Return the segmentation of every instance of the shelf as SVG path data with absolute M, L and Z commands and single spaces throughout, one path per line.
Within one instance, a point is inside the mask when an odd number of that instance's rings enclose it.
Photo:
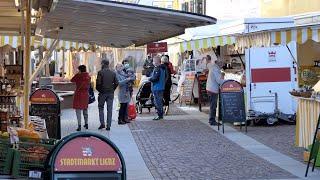
M 0 97 L 16 97 L 18 95 L 0 95 Z

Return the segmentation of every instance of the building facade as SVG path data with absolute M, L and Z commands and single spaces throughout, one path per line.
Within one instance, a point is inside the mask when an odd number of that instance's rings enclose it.
M 320 10 L 320 1 L 318 0 L 260 0 L 260 4 L 261 8 L 260 9 L 260 13 L 262 17 L 268 17 L 268 18 L 284 16 L 291 16 L 299 14 L 304 14 L 314 12 L 319 12 Z

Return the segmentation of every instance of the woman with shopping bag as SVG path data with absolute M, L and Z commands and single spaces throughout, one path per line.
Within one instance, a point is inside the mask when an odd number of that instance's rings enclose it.
M 124 68 L 122 64 L 118 64 L 116 67 L 116 74 L 119 84 L 118 89 L 119 87 L 118 94 L 118 100 L 120 104 L 119 114 L 118 119 L 118 124 L 122 125 L 123 124 L 129 123 L 131 121 L 128 121 L 126 116 L 129 102 L 130 102 L 131 97 L 130 96 L 130 92 L 128 87 L 128 83 L 133 80 L 125 74 L 123 70 L 123 68 Z

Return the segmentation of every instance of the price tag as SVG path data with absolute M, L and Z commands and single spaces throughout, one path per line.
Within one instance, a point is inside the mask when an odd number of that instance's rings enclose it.
M 38 171 L 29 171 L 29 178 L 36 178 L 41 179 L 42 172 Z

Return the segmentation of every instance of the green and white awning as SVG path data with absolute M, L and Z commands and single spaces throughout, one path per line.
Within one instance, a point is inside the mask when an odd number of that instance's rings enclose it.
M 236 42 L 236 38 L 233 36 L 216 36 L 218 37 L 213 37 L 201 39 L 194 40 L 182 42 L 180 44 L 180 51 L 182 52 L 196 50 L 205 49 L 213 47 L 228 45 L 231 45 L 235 43 Z
M 95 50 L 99 47 L 96 45 L 92 45 L 84 43 L 75 42 L 60 40 L 56 48 L 56 50 L 64 49 L 66 50 L 79 51 L 84 50 L 82 51 Z M 0 47 L 7 45 L 8 45 L 14 48 L 17 48 L 21 46 L 21 37 L 19 36 L 0 36 Z M 47 38 L 45 38 L 40 42 L 35 41 L 34 35 L 32 38 L 31 36 L 31 45 L 33 49 L 35 49 L 41 47 L 46 48 L 44 49 L 49 49 L 50 46 L 53 41 L 53 39 Z

